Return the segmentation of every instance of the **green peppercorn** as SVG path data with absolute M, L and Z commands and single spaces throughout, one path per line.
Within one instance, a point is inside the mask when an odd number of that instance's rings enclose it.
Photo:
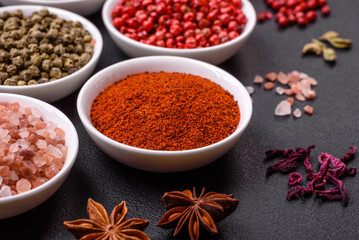
M 41 65 L 42 61 L 42 59 L 39 53 L 33 53 L 35 54 L 31 55 L 30 60 L 31 64 L 38 67 Z
M 40 84 L 49 82 L 49 79 L 47 78 L 41 78 L 38 80 L 38 84 Z
M 8 74 L 6 73 L 7 65 L 6 63 L 0 63 L 0 72 L 2 72 Z
M 40 10 L 39 9 L 39 14 L 41 17 L 45 17 L 49 15 L 49 11 L 45 8 L 44 8 Z
M 0 29 L 3 29 L 4 24 L 4 20 L 2 19 L 0 19 Z
M 22 80 L 21 80 L 17 82 L 17 86 L 25 86 L 26 84 L 26 82 Z
M 23 67 L 24 62 L 23 58 L 19 55 L 20 56 L 17 56 L 13 58 L 12 59 L 12 64 L 14 65 L 19 69 Z
M 61 69 L 59 68 L 53 67 L 50 71 L 50 75 L 52 78 L 56 78 L 57 79 L 61 78 Z
M 60 68 L 62 68 L 63 62 L 62 64 L 62 59 L 58 57 L 56 57 L 52 62 L 53 67 Z
M 69 74 L 66 72 L 62 72 L 61 78 L 67 77 Z
M 20 72 L 20 79 L 21 79 L 27 82 L 28 81 L 32 79 L 33 77 L 30 71 L 28 70 L 24 70 Z
M 42 72 L 41 74 L 41 78 L 49 78 L 50 76 L 48 72 Z
M 9 52 L 8 52 L 4 50 L 0 50 L 0 61 L 2 62 L 6 62 L 10 59 L 10 55 Z
M 27 85 L 35 85 L 39 83 L 35 80 L 31 80 L 27 82 Z
M 34 53 L 39 52 L 39 46 L 36 44 L 33 43 L 28 45 L 28 50 L 29 48 L 30 53 Z
M 62 44 L 60 44 L 54 47 L 54 53 L 55 53 L 60 56 L 65 53 L 65 49 Z
M 74 66 L 74 64 L 73 60 L 72 60 L 69 58 L 67 58 L 64 63 L 63 66 L 63 68 L 67 71 L 71 68 L 75 67 Z
M 12 15 L 18 17 L 19 19 L 23 18 L 23 14 L 22 10 L 18 9 L 16 11 L 15 9 L 12 13 Z
M 14 65 L 8 65 L 7 68 L 7 70 L 6 70 L 9 75 L 15 75 L 17 72 L 17 67 Z
M 17 85 L 17 81 L 11 78 L 9 78 L 4 81 L 4 85 L 11 86 L 16 86 Z
M 33 66 L 33 65 L 29 67 L 28 68 L 28 69 L 33 77 L 37 77 L 41 76 L 41 73 L 38 67 L 37 66 Z
M 50 68 L 51 70 L 53 64 L 52 63 L 50 59 L 47 59 L 43 61 L 41 66 L 43 71 L 48 71 L 46 72 L 50 71 Z
M 7 11 L 5 11 L 2 13 L 2 17 L 1 18 L 5 20 L 10 17 L 11 17 L 11 13 Z
M 85 42 L 86 43 L 91 41 L 92 39 L 91 35 L 90 34 L 86 34 L 83 38 L 83 42 Z
M 68 74 L 72 74 L 76 72 L 78 70 L 75 68 L 71 68 L 68 70 Z
M 5 72 L 0 72 L 0 81 L 3 82 L 10 76 Z
M 31 65 L 31 64 L 30 60 L 26 60 L 24 63 L 24 68 L 26 69 L 30 67 Z
M 42 22 L 40 21 L 44 18 L 42 16 L 36 13 L 35 13 L 31 16 L 31 20 L 35 23 L 37 23 Z

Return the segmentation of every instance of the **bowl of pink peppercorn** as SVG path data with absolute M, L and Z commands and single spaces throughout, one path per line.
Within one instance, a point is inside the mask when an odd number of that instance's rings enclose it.
M 162 1 L 146 0 L 142 1 L 136 0 L 107 0 L 102 10 L 102 17 L 105 25 L 111 37 L 121 50 L 129 56 L 134 57 L 157 55 L 166 55 L 187 57 L 196 59 L 215 64 L 219 64 L 225 61 L 235 54 L 243 45 L 247 40 L 255 27 L 256 21 L 256 15 L 254 7 L 249 0 L 214 0 L 204 1 L 196 0 L 192 1 L 186 0 L 166 0 Z
M 21 214 L 37 206 L 46 200 L 57 191 L 67 177 L 77 157 L 79 142 L 77 132 L 70 120 L 60 111 L 54 107 L 38 99 L 20 95 L 4 93 L 0 93 L 0 207 L 0 220 Z

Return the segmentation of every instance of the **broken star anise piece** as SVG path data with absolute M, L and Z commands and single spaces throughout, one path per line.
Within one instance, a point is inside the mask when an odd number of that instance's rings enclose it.
M 91 199 L 88 199 L 87 212 L 90 219 L 82 219 L 71 221 L 65 221 L 64 224 L 67 229 L 78 239 L 83 240 L 151 240 L 146 234 L 142 232 L 150 222 L 144 219 L 134 218 L 125 221 L 127 213 L 127 209 L 125 201 L 123 201 L 113 209 L 113 210 L 109 218 L 103 206 Z
M 183 233 L 187 230 L 191 240 L 195 240 L 199 239 L 201 230 L 203 229 L 211 234 L 217 234 L 218 232 L 215 223 L 221 221 L 235 210 L 238 204 L 238 200 L 233 198 L 232 194 L 229 195 L 212 192 L 205 193 L 205 188 L 203 188 L 199 197 L 197 197 L 195 187 L 193 193 L 189 190 L 168 192 L 163 195 L 161 199 L 167 211 L 157 225 L 164 228 L 172 228 L 176 226 L 173 236 L 177 236 L 178 234 Z

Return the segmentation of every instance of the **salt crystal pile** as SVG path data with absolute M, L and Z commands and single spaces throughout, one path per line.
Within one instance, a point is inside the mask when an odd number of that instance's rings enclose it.
M 286 74 L 282 72 L 277 73 L 275 72 L 271 72 L 265 75 L 265 77 L 268 81 L 263 84 L 263 89 L 270 90 L 275 88 L 275 92 L 279 95 L 295 96 L 293 97 L 287 98 L 287 103 L 289 100 L 290 106 L 288 111 L 288 104 L 281 101 L 276 107 L 275 111 L 275 115 L 279 116 L 283 116 L 288 115 L 292 113 L 291 108 L 294 104 L 294 97 L 297 101 L 304 102 L 308 100 L 314 100 L 316 97 L 316 91 L 311 88 L 317 85 L 317 81 L 305 73 L 294 70 L 290 73 Z M 257 84 L 264 82 L 264 78 L 256 74 L 253 82 Z M 307 105 L 303 110 L 308 114 L 313 114 L 313 107 Z M 292 112 L 295 117 L 299 118 L 302 112 L 299 108 Z M 277 82 L 282 86 L 275 86 Z
M 67 153 L 67 148 L 65 145 L 65 132 L 54 123 L 49 121 L 44 121 L 41 117 L 41 113 L 38 109 L 28 107 L 22 108 L 19 103 L 0 102 L 0 198 L 19 194 L 30 190 L 43 184 L 53 177 L 62 169 Z

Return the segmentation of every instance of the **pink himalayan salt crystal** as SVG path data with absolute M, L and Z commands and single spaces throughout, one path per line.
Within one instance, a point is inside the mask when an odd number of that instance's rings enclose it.
M 276 116 L 283 116 L 290 115 L 291 113 L 291 105 L 288 101 L 284 100 L 282 101 L 276 106 L 275 113 Z
M 301 110 L 298 108 L 296 108 L 293 112 L 293 116 L 297 118 L 300 118 L 302 114 Z
M 13 170 L 10 170 L 7 175 L 8 179 L 12 181 L 16 181 L 20 179 L 19 178 L 18 174 L 15 174 L 17 173 Z
M 53 156 L 57 158 L 61 158 L 63 155 L 60 149 L 51 145 L 49 145 L 45 150 L 46 153 Z
M 3 181 L 3 177 L 0 176 L 0 187 Z
M 306 100 L 304 96 L 301 94 L 296 94 L 295 97 L 298 101 L 305 101 Z
M 40 186 L 46 182 L 47 182 L 48 179 L 46 178 L 38 178 L 34 181 L 32 181 L 32 184 L 31 182 L 33 188 L 35 188 L 39 186 Z
M 55 128 L 54 130 L 56 134 L 56 136 L 63 138 L 65 137 L 65 132 L 60 128 Z M 254 92 L 254 89 L 252 86 L 253 90 Z
M 255 75 L 253 82 L 257 84 L 259 84 L 263 83 L 264 80 L 263 77 L 262 77 L 259 75 Z
M 309 77 L 305 79 L 302 80 L 306 80 L 309 81 L 312 86 L 316 86 L 318 83 L 313 77 Z
M 53 163 L 49 166 L 49 167 L 45 169 L 45 176 L 49 179 L 53 178 L 59 171 L 58 167 Z
M 309 74 L 303 73 L 305 72 L 300 72 L 299 76 L 301 80 L 302 79 L 310 77 L 307 75 Z
M 288 84 L 288 76 L 282 72 L 279 72 L 277 78 L 277 80 L 281 83 L 285 85 Z
M 300 80 L 300 73 L 297 71 L 292 71 L 292 72 L 288 74 L 288 82 L 296 82 Z
M 304 112 L 306 112 L 308 114 L 312 115 L 314 111 L 313 107 L 312 107 L 308 105 L 307 104 L 304 108 Z
M 264 89 L 269 90 L 273 89 L 274 87 L 274 83 L 272 82 L 267 82 L 263 85 Z
M 247 91 L 250 95 L 254 92 L 254 88 L 251 86 L 245 86 L 245 87 Z
M 269 72 L 271 73 L 266 74 L 266 78 L 271 81 L 273 82 L 277 80 L 277 73 L 273 72 Z
M 19 193 L 21 193 L 29 191 L 31 188 L 31 184 L 27 179 L 21 178 L 18 182 L 17 180 L 16 187 L 16 191 Z
M 21 131 L 19 131 L 19 136 L 24 139 L 25 138 L 29 137 L 29 132 L 25 130 Z
M 60 170 L 63 166 L 68 148 L 64 146 L 65 142 L 64 138 L 65 133 L 62 129 L 58 128 L 56 123 L 42 120 L 40 111 L 34 108 L 27 107 L 23 109 L 18 103 L 14 104 L 10 104 L 6 102 L 0 102 L 0 117 L 1 121 L 0 128 L 0 175 L 2 182 L 2 186 L 6 186 L 3 191 L 3 196 L 14 195 L 31 189 L 45 183 L 50 178 L 54 177 Z
M 15 144 L 11 144 L 9 148 L 9 152 L 15 153 L 16 152 L 19 150 L 19 144 L 17 143 L 13 143 Z
M 289 102 L 292 107 L 294 104 L 294 98 L 292 97 L 287 97 L 289 98 L 285 99 L 285 101 Z
M 0 189 L 0 198 L 5 197 L 7 197 L 12 196 L 12 192 L 10 187 L 5 185 Z
M 0 176 L 3 177 L 7 176 L 8 172 L 9 174 L 10 168 L 9 166 L 8 166 L 0 166 Z
M 47 142 L 44 140 L 40 139 L 39 138 L 35 144 L 39 149 L 45 149 L 47 146 Z
M 285 89 L 282 87 L 276 87 L 275 90 L 277 94 L 282 95 L 284 94 Z

